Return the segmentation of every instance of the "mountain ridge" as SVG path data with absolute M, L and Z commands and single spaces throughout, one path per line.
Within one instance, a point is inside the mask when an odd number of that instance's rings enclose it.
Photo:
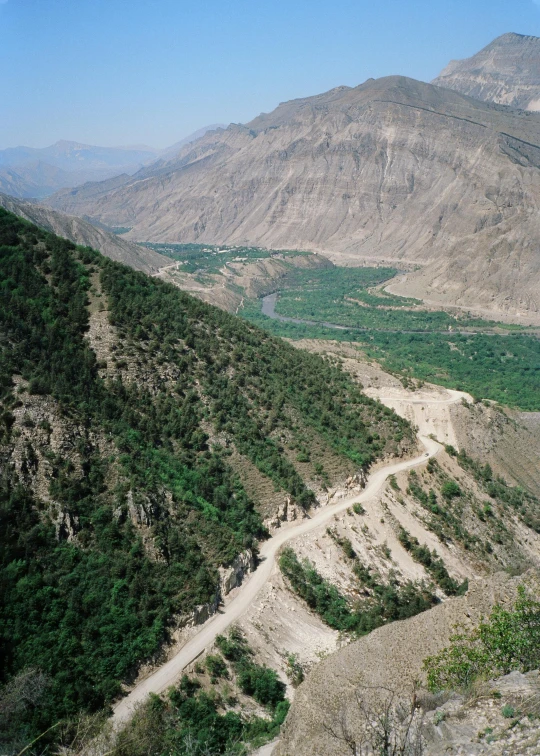
M 113 179 L 122 174 L 132 175 L 144 166 L 157 160 L 170 157 L 180 150 L 182 146 L 200 137 L 210 129 L 220 128 L 221 124 L 213 124 L 196 131 L 168 148 L 159 149 L 143 145 L 112 147 L 104 147 L 86 144 L 71 140 L 60 140 L 45 148 L 33 148 L 21 146 L 0 150 L 0 190 L 19 199 L 35 198 L 40 199 L 62 188 L 77 186 L 86 182 Z
M 152 250 L 127 241 L 116 235 L 99 228 L 78 217 L 67 215 L 36 203 L 25 202 L 4 194 L 0 193 L 0 206 L 19 217 L 34 223 L 45 230 L 63 237 L 76 244 L 92 247 L 100 252 L 110 259 L 128 265 L 133 268 L 148 273 L 154 273 L 164 266 L 170 264 L 170 259 Z
M 495 39 L 473 56 L 460 60 L 452 60 L 432 82 L 436 85 L 458 91 L 484 101 L 493 102 L 535 112 L 540 110 L 540 38 L 532 35 L 524 35 L 513 33 L 506 33 Z
M 107 185 L 94 184 L 51 196 L 48 205 L 107 224 L 132 228 L 125 237 L 135 241 L 151 241 L 250 244 L 271 248 L 301 248 L 323 253 L 335 262 L 355 265 L 367 260 L 398 260 L 421 265 L 424 273 L 410 273 L 401 290 L 442 303 L 481 307 L 511 317 L 539 318 L 540 255 L 531 246 L 540 235 L 535 209 L 540 200 L 540 118 L 502 105 L 481 102 L 457 92 L 399 76 L 367 81 L 356 88 L 338 87 L 320 95 L 289 101 L 243 125 L 233 124 L 221 132 L 211 132 L 185 148 L 153 176 L 149 166 L 111 191 Z

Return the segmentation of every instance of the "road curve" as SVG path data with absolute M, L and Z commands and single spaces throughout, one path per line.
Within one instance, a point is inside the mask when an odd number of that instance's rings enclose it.
M 413 459 L 394 463 L 377 470 L 369 476 L 367 485 L 362 492 L 345 498 L 333 505 L 329 505 L 315 511 L 312 517 L 294 525 L 280 529 L 276 534 L 262 544 L 260 550 L 260 562 L 256 570 L 249 576 L 236 596 L 220 611 L 202 625 L 200 631 L 181 648 L 175 656 L 142 681 L 124 698 L 114 707 L 113 720 L 116 726 L 129 720 L 135 706 L 145 699 L 149 694 L 162 692 L 177 682 L 185 667 L 195 660 L 215 640 L 216 636 L 222 633 L 246 611 L 270 577 L 275 566 L 277 553 L 284 544 L 293 539 L 323 525 L 335 515 L 345 510 L 355 503 L 364 502 L 375 495 L 382 487 L 388 476 L 417 466 L 425 462 L 428 456 L 435 456 L 441 448 L 440 444 L 425 436 L 419 436 L 426 450 L 423 454 Z

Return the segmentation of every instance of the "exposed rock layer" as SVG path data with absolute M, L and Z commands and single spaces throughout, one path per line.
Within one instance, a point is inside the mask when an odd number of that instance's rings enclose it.
M 532 111 L 540 111 L 540 37 L 509 33 L 500 36 L 472 57 L 461 60 L 453 60 L 448 65 L 432 83 L 442 87 L 446 87 L 481 100 L 501 104 Z
M 490 312 L 527 313 L 535 319 L 540 309 L 540 222 L 537 209 L 540 202 L 540 117 L 471 99 L 452 91 L 398 76 L 369 81 L 355 88 L 340 87 L 318 96 L 284 103 L 270 114 L 262 114 L 246 126 L 232 125 L 224 131 L 212 132 L 187 147 L 153 177 L 148 169 L 117 186 L 93 184 L 53 196 L 52 206 L 114 226 L 131 227 L 128 238 L 139 240 L 254 244 L 271 248 L 301 248 L 321 251 L 340 263 L 356 265 L 375 260 L 420 264 L 421 270 L 409 274 L 399 290 L 446 304 L 482 307 Z

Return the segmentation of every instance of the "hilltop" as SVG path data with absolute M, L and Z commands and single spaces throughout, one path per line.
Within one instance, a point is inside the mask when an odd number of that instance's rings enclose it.
M 491 102 L 530 111 L 540 111 L 540 38 L 535 36 L 507 33 L 497 38 L 476 54 L 463 60 L 454 60 L 433 80 L 432 84 L 454 90 L 486 102 Z

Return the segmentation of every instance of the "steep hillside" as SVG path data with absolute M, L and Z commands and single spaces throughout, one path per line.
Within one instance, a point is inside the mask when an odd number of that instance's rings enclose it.
M 92 247 L 111 259 L 147 273 L 152 273 L 169 264 L 170 259 L 149 249 L 127 241 L 114 234 L 102 230 L 82 219 L 61 213 L 44 206 L 19 200 L 4 194 L 0 194 L 0 206 L 12 213 L 33 223 L 46 230 L 63 237 L 76 244 Z
M 414 618 L 379 629 L 321 662 L 299 689 L 284 728 L 282 739 L 274 753 L 278 756 L 341 756 L 351 753 L 372 753 L 377 751 L 359 749 L 363 741 L 363 728 L 369 719 L 377 728 L 376 713 L 381 716 L 390 693 L 395 692 L 394 706 L 403 697 L 406 709 L 402 722 L 412 710 L 422 719 L 422 709 L 432 712 L 450 699 L 451 704 L 434 719 L 432 713 L 427 744 L 422 748 L 406 750 L 401 752 L 437 756 L 442 753 L 461 754 L 535 754 L 538 750 L 525 748 L 526 735 L 520 747 L 512 748 L 512 740 L 503 742 L 503 748 L 485 746 L 483 740 L 493 729 L 482 732 L 482 719 L 486 724 L 501 724 L 496 715 L 503 703 L 498 684 L 487 684 L 474 695 L 474 690 L 469 692 L 468 704 L 452 695 L 452 691 L 437 695 L 427 694 L 418 689 L 414 692 L 415 681 L 424 678 L 423 662 L 426 657 L 437 653 L 448 644 L 457 623 L 467 630 L 476 626 L 482 618 L 489 614 L 496 602 L 508 608 L 515 599 L 518 583 L 523 581 L 500 574 L 489 580 L 475 581 L 467 595 L 438 606 Z M 528 698 L 536 688 L 529 724 L 534 726 L 535 743 L 538 743 L 537 683 L 529 686 Z M 391 740 L 400 732 L 395 710 L 391 712 Z M 489 710 L 491 722 L 478 711 L 474 717 L 474 706 Z M 532 574 L 529 578 L 534 590 L 538 587 L 538 572 L 535 584 Z M 511 712 L 515 728 L 520 718 Z M 501 691 L 505 690 L 504 682 L 500 681 Z M 352 749 L 356 741 L 359 750 Z
M 344 373 L 319 357 L 301 352 L 234 317 L 190 297 L 172 287 L 70 243 L 0 210 L 0 275 L 2 294 L 0 316 L 1 454 L 1 645 L 4 657 L 2 701 L 25 682 L 23 670 L 38 669 L 43 678 L 33 698 L 16 700 L 9 727 L 24 744 L 61 718 L 102 707 L 121 692 L 121 683 L 133 679 L 143 661 L 153 658 L 174 629 L 214 611 L 222 591 L 219 567 L 234 565 L 236 557 L 266 535 L 262 520 L 286 505 L 300 512 L 316 504 L 324 489 L 366 469 L 385 455 L 405 455 L 415 447 L 410 426 L 388 409 L 364 395 Z
M 454 60 L 433 80 L 432 84 L 454 90 L 486 102 L 491 102 L 531 111 L 540 111 L 540 37 L 508 33 L 497 38 L 479 52 L 471 57 L 463 60 Z
M 540 318 L 539 286 L 540 274 L 538 203 L 540 199 L 540 117 L 473 100 L 455 92 L 401 77 L 388 77 L 352 88 L 340 87 L 318 96 L 286 102 L 269 114 L 263 114 L 245 126 L 232 125 L 223 132 L 210 132 L 160 169 L 159 175 L 128 180 L 116 189 L 97 185 L 52 196 L 50 204 L 64 211 L 96 219 L 108 225 L 130 228 L 127 238 L 135 240 L 257 244 L 264 247 L 314 249 L 339 262 L 354 265 L 364 260 L 392 260 L 420 264 L 421 270 L 410 273 L 400 290 L 436 301 L 476 307 Z

